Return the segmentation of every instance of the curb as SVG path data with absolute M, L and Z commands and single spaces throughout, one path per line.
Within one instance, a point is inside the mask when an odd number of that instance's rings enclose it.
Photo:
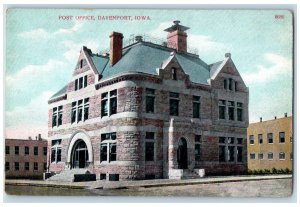
M 223 179 L 217 180 L 186 180 L 186 182 L 183 181 L 185 180 L 179 180 L 179 182 L 167 183 L 156 183 L 142 184 L 130 185 L 130 183 L 126 185 L 124 184 L 125 185 L 107 186 L 103 185 L 98 187 L 93 187 L 89 185 L 81 185 L 83 186 L 68 184 L 62 184 L 42 183 L 22 182 L 5 181 L 5 185 L 22 186 L 26 186 L 47 187 L 57 188 L 78 189 L 124 189 L 141 188 L 139 187 L 146 188 L 158 187 L 171 186 L 196 185 L 199 184 L 214 184 L 218 183 L 235 182 L 256 181 L 263 180 L 286 179 L 290 179 L 293 178 L 291 174 L 290 176 L 285 176 L 263 177 L 246 177 L 238 179 L 231 178 L 222 180 Z

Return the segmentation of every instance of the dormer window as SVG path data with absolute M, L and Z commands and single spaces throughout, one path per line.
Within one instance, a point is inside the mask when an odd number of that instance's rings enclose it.
M 87 75 L 83 76 L 85 77 L 81 77 L 75 80 L 75 91 L 79 90 L 83 88 L 87 87 L 88 83 L 86 82 L 88 82 Z
M 177 72 L 176 68 L 172 68 L 172 80 L 177 80 Z

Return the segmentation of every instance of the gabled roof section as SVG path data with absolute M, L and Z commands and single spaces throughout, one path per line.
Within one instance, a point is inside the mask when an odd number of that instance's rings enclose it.
M 62 88 L 50 98 L 50 100 L 61 96 L 66 94 L 67 89 L 68 85 L 66 85 Z
M 209 64 L 210 70 L 210 77 L 211 79 L 215 79 L 217 75 L 221 70 L 230 58 L 228 57 L 227 57 L 222 61 L 221 61 L 214 63 L 210 65 Z
M 163 63 L 166 59 L 170 58 L 170 53 L 173 49 L 147 42 L 138 42 L 128 47 L 123 49 L 123 56 L 117 63 L 112 66 L 109 63 L 109 58 L 107 57 L 95 55 L 91 55 L 91 59 L 92 59 L 96 67 L 98 72 L 102 75 L 102 81 L 122 74 L 135 72 L 138 73 L 145 73 L 154 75 L 158 75 L 157 74 L 156 68 L 161 68 Z M 179 63 L 182 67 L 185 73 L 189 75 L 192 82 L 204 84 L 208 84 L 207 80 L 210 76 L 209 66 L 201 60 L 200 60 L 198 56 L 182 53 L 176 53 L 176 57 Z

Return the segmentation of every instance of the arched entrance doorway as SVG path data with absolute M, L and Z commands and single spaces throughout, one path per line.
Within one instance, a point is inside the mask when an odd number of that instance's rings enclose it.
M 86 143 L 82 140 L 78 140 L 75 144 L 73 148 L 72 155 L 72 159 L 71 164 L 72 168 L 84 168 L 88 167 L 88 165 L 89 155 Z
M 179 142 L 178 143 L 177 155 L 178 167 L 180 169 L 187 169 L 188 163 L 187 146 L 187 142 L 185 138 L 180 138 Z

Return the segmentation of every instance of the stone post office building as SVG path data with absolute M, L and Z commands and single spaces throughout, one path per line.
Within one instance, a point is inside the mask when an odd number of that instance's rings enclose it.
M 208 64 L 201 60 L 198 55 L 191 53 L 187 46 L 188 36 L 186 32 L 189 28 L 181 25 L 179 21 L 174 21 L 173 25 L 166 29 L 167 35 L 166 41 L 161 44 L 156 44 L 140 36 L 136 36 L 134 41 L 124 47 L 122 33 L 112 32 L 110 36 L 110 52 L 103 55 L 94 53 L 84 45 L 81 50 L 71 80 L 59 91 L 49 99 L 49 118 L 48 147 L 51 148 L 50 171 L 57 173 L 78 168 L 86 169 L 95 174 L 98 179 L 122 180 L 164 178 L 173 178 L 173 176 L 184 176 L 181 172 L 190 172 L 204 169 L 207 174 L 230 174 L 241 173 L 247 170 L 247 147 L 248 107 L 248 90 L 232 60 L 230 53 L 226 53 L 224 60 L 212 64 Z

